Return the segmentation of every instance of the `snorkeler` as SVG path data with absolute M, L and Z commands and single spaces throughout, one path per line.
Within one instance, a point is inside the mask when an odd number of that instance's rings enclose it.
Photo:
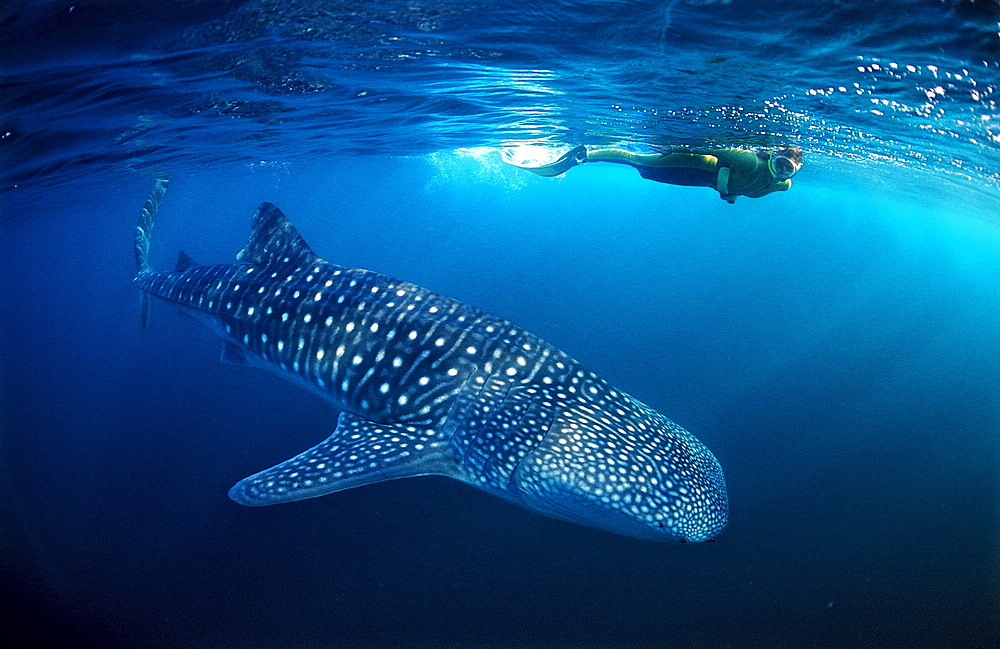
M 756 198 L 777 191 L 786 191 L 792 186 L 791 179 L 802 165 L 802 154 L 799 148 L 785 148 L 774 151 L 754 151 L 745 149 L 725 148 L 697 150 L 675 147 L 639 152 L 617 147 L 587 149 L 586 145 L 580 145 L 563 155 L 554 162 L 537 166 L 522 165 L 508 161 L 539 175 L 549 177 L 561 175 L 574 166 L 587 162 L 611 162 L 634 166 L 643 178 L 675 185 L 711 187 L 719 192 L 721 198 L 732 204 L 738 195 Z

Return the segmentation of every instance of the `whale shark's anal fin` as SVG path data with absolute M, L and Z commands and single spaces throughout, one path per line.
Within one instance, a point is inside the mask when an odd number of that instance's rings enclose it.
M 359 486 L 395 479 L 425 475 L 443 475 L 460 479 L 460 472 L 447 447 L 447 441 L 438 432 L 399 424 L 380 424 L 346 413 L 342 413 L 335 431 L 328 439 L 281 464 L 243 479 L 229 490 L 229 496 L 237 503 L 249 506 L 260 506 L 289 502 L 316 497 Z

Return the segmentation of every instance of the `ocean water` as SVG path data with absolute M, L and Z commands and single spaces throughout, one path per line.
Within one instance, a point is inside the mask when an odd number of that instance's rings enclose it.
M 761 2 L 738 0 L 491 2 L 324 2 L 211 0 L 162 3 L 8 2 L 0 6 L 0 642 L 10 647 L 364 649 L 995 647 L 1000 633 L 1000 209 L 1000 8 L 995 1 Z M 148 330 L 140 329 L 132 240 L 138 213 L 157 176 L 171 179 L 152 242 L 153 266 L 170 269 L 180 248 L 202 263 L 229 263 L 244 243 L 253 210 L 264 199 L 279 205 L 323 258 L 411 281 L 503 317 L 540 336 L 696 434 L 718 457 L 726 474 L 732 517 L 716 544 L 661 545 L 551 520 L 442 477 L 401 480 L 268 508 L 241 508 L 226 497 L 229 486 L 324 439 L 338 413 L 278 376 L 218 362 L 219 340 L 209 331 L 156 302 Z M 502 163 L 501 152 L 517 146 L 623 143 L 802 147 L 806 161 L 790 191 L 728 205 L 711 189 L 657 185 L 617 165 L 586 164 L 559 178 L 541 178 Z

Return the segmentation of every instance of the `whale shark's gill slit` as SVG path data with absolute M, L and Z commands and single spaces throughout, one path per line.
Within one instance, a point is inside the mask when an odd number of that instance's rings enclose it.
M 519 469 L 524 461 L 528 458 L 541 442 L 550 434 L 558 415 L 558 411 L 554 409 L 550 409 L 548 416 L 548 422 L 539 432 L 537 436 L 537 443 L 517 459 L 509 474 L 507 484 L 507 489 L 511 489 L 516 488 L 515 480 Z
M 471 418 L 475 416 L 486 416 L 504 399 L 490 398 L 489 394 L 496 384 L 494 373 L 486 374 L 476 365 L 463 381 L 462 387 L 448 411 L 448 429 L 451 433 L 448 438 L 449 446 L 457 453 L 464 453 L 462 444 L 467 444 L 471 436 L 471 431 L 468 427 Z M 477 404 L 481 405 L 477 411 Z M 509 392 L 509 386 L 505 389 Z
M 526 421 L 532 405 L 535 401 L 535 396 L 529 396 L 527 402 L 520 407 L 520 412 L 517 412 L 515 418 L 508 422 L 502 422 L 495 433 L 495 442 L 491 444 L 491 450 L 484 460 L 482 469 L 484 473 L 494 473 L 502 462 L 508 450 L 510 440 L 520 437 L 522 432 L 524 438 L 535 436 L 529 431 L 532 427 L 523 425 Z

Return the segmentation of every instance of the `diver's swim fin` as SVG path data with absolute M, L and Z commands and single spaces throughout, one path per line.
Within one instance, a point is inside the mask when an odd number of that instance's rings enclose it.
M 553 162 L 543 165 L 530 167 L 525 165 L 521 167 L 538 175 L 546 177 L 552 177 L 561 175 L 571 168 L 587 161 L 587 150 L 585 145 L 579 145 L 563 155 Z

